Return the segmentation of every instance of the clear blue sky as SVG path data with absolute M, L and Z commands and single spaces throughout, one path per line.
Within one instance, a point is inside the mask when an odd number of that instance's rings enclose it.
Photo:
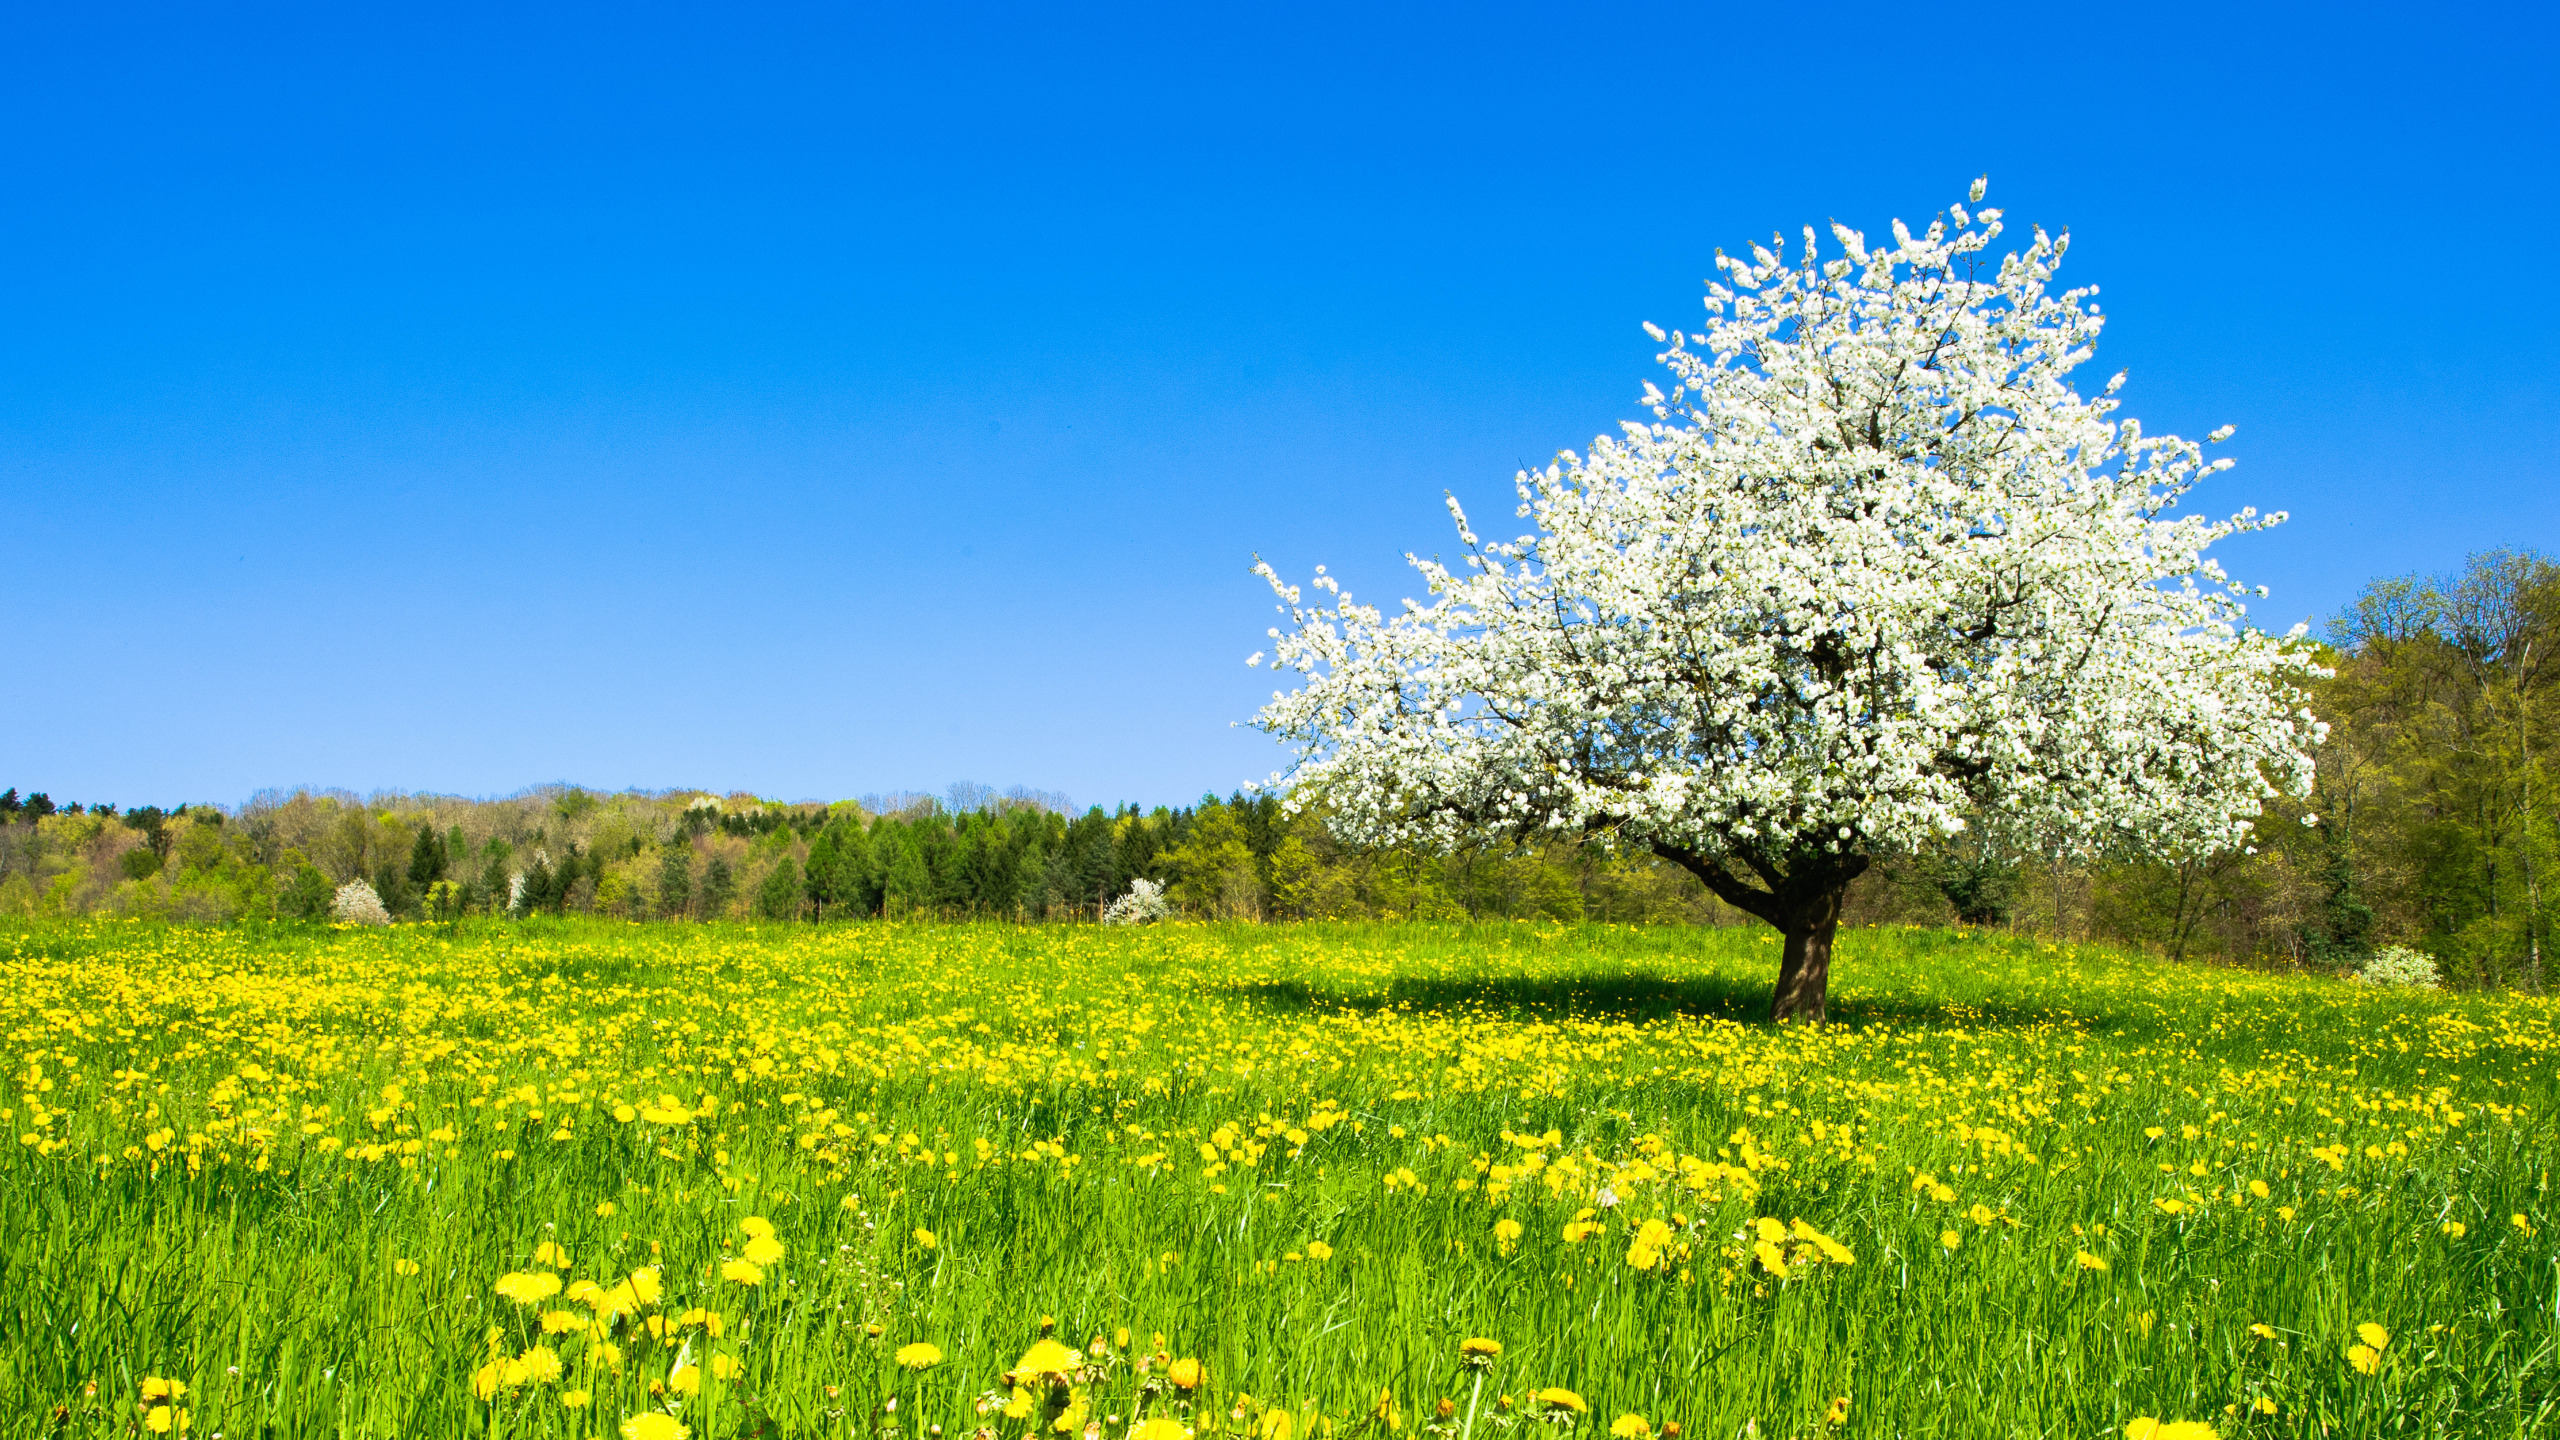
M 1001 7 L 28 7 L 0 56 L 0 512 L 12 577 L 0 781 L 70 800 L 233 800 L 270 783 L 494 793 L 545 780 L 826 797 L 968 779 L 1168 803 L 1267 774 L 1279 753 L 1239 721 L 1269 692 L 1255 551 L 1294 576 L 1326 562 L 1370 599 L 1413 593 L 1399 556 L 1448 546 L 1443 489 L 1499 518 L 1512 472 L 1611 426 L 1654 371 L 1640 321 L 1687 322 L 1715 249 L 1835 216 L 1869 231 L 1932 213 L 1983 171 L 2012 220 L 2072 229 L 2071 279 L 2101 285 L 2113 321 L 2091 381 L 2129 367 L 2128 410 L 2154 429 L 2240 428 L 2205 509 L 2289 508 L 2293 523 L 2226 556 L 2274 626 L 2328 615 L 2374 574 L 2443 569 L 2500 543 L 2560 548 L 2560 305 L 2548 258 L 2560 206 L 2560 58 L 2551 6 L 2258 7 L 1240 7 L 1012 11 Z

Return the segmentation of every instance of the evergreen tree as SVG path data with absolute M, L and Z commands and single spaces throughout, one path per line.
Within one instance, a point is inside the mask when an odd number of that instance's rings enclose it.
M 671 919 L 683 918 L 691 900 L 693 852 L 690 845 L 680 838 L 664 846 L 658 874 L 658 902 L 661 915 Z
M 706 867 L 702 885 L 702 913 L 705 920 L 725 919 L 729 905 L 735 896 L 736 883 L 734 874 L 726 858 L 715 854 Z
M 553 873 L 546 856 L 538 851 L 534 863 L 525 874 L 525 884 L 515 907 L 527 916 L 550 908 L 555 889 Z
M 785 855 L 758 887 L 756 906 L 759 917 L 768 920 L 796 920 L 800 917 L 805 896 L 801 870 L 796 861 Z
M 416 836 L 411 851 L 407 877 L 411 886 L 421 892 L 444 877 L 448 857 L 443 842 L 430 827 L 421 827 Z
M 406 873 L 386 858 L 373 877 L 373 886 L 385 911 L 395 916 L 403 914 L 410 908 L 412 893 Z
M 908 827 L 898 827 L 890 839 L 891 853 L 884 878 L 884 913 L 901 914 L 932 905 L 933 878 L 920 845 Z
M 278 896 L 276 904 L 279 913 L 291 918 L 322 921 L 330 916 L 334 899 L 334 889 L 326 875 L 315 866 L 305 863 L 296 867 L 289 882 Z M 131 852 L 140 855 L 146 851 Z

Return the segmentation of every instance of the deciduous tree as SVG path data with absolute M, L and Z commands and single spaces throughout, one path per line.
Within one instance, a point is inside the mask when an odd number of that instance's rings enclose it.
M 2102 322 L 2092 291 L 2053 288 L 2069 239 L 2046 234 L 1990 263 L 2001 212 L 1955 206 L 1916 235 L 1896 221 L 1890 246 L 1836 224 L 1827 258 L 1809 226 L 1793 259 L 1783 238 L 1718 262 L 1703 331 L 1654 334 L 1673 389 L 1645 386 L 1651 418 L 1516 480 L 1521 515 L 1536 527 L 1513 542 L 1484 542 L 1452 498 L 1463 565 L 1412 559 L 1435 599 L 1384 616 L 1317 571 L 1317 604 L 1262 565 L 1290 620 L 1276 657 L 1305 681 L 1261 710 L 1257 723 L 1300 747 L 1293 779 L 1321 793 L 1338 827 L 1363 840 L 1448 846 L 1479 833 L 1595 835 L 1656 851 L 1785 935 L 1773 1016 L 1822 1020 L 1832 944 L 1847 887 L 1875 858 L 1980 827 L 2020 849 L 2208 854 L 2242 843 L 2265 798 L 2308 787 L 2318 723 L 2286 682 L 2316 668 L 2304 648 L 2247 628 L 2241 590 L 2204 553 L 2212 542 L 2280 520 L 2247 511 L 2220 522 L 2173 513 L 2195 482 L 2229 463 L 2115 414 L 2121 374 L 2085 398 L 2068 377 L 2091 356 Z

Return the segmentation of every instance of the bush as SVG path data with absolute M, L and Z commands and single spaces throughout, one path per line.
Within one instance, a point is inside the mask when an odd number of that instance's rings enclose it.
M 342 923 L 382 926 L 391 924 L 391 917 L 373 887 L 361 878 L 339 887 L 335 892 L 333 910 L 335 919 Z
M 1146 923 L 1165 919 L 1172 913 L 1162 886 L 1145 878 L 1134 879 L 1128 894 L 1112 902 L 1105 912 L 1104 923 L 1125 925 Z
M 2381 948 L 2370 956 L 2353 978 L 2363 984 L 2432 988 L 2440 986 L 2440 977 L 2432 956 L 2408 947 L 2394 945 Z

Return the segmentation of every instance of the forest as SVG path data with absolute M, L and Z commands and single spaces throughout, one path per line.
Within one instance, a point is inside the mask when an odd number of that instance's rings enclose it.
M 645 921 L 979 918 L 1092 922 L 1138 878 L 1160 884 L 1183 914 L 1221 920 L 1496 918 L 1718 926 L 1751 923 L 1672 865 L 1595 840 L 1488 841 L 1447 854 L 1340 844 L 1325 827 L 1322 797 L 1239 792 L 1181 807 L 1072 809 L 1061 796 L 963 785 L 946 794 L 796 802 L 687 789 L 613 793 L 553 784 L 492 801 L 428 794 L 268 791 L 235 806 L 56 803 L 47 793 L 0 793 L 0 914 L 105 914 L 201 922 L 326 919 L 338 886 L 363 879 L 397 920 L 582 913 Z M 2330 727 L 2312 796 L 2270 804 L 2250 845 L 2195 858 L 2005 854 L 1962 842 L 1883 858 L 1852 893 L 1848 923 L 1953 923 L 2131 944 L 2174 958 L 2338 970 L 2391 943 L 2425 950 L 2454 984 L 2539 988 L 2552 905 L 2546 881 L 2560 843 L 2553 801 L 2555 648 L 2560 648 L 2560 566 L 2532 551 L 2496 550 L 2450 576 L 2386 578 L 2367 587 L 2317 642 L 2331 674 L 2306 699 Z

